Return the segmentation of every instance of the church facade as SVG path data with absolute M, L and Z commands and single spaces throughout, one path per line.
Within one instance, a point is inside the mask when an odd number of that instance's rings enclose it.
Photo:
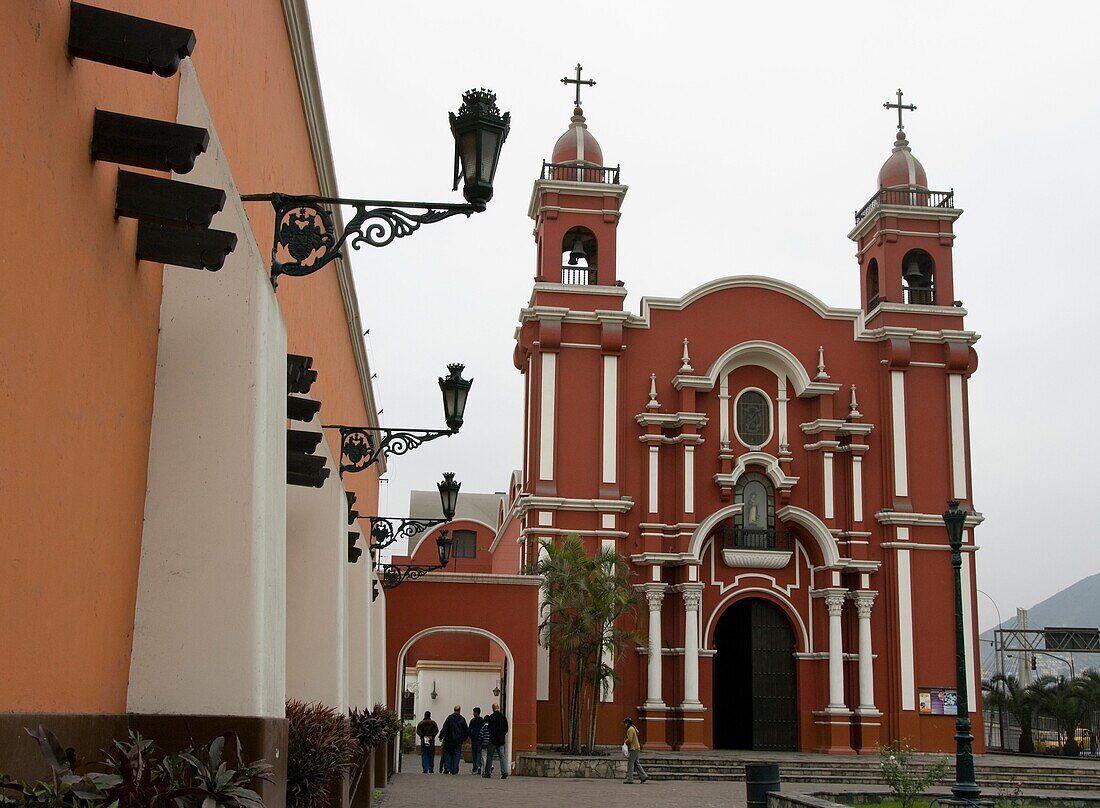
M 521 310 L 513 360 L 524 381 L 525 421 L 522 470 L 514 474 L 495 523 L 480 526 L 491 560 L 477 585 L 490 588 L 495 574 L 514 579 L 537 560 L 543 542 L 578 534 L 595 550 L 612 547 L 629 561 L 641 599 L 638 647 L 613 662 L 618 678 L 602 695 L 599 743 L 619 744 L 622 717 L 637 718 L 648 750 L 722 748 L 875 753 L 879 744 L 898 740 L 923 751 L 953 749 L 956 688 L 953 578 L 942 512 L 950 499 L 967 509 L 962 571 L 966 668 L 976 750 L 981 751 L 973 530 L 982 520 L 972 505 L 967 390 L 978 361 L 953 286 L 954 196 L 931 189 L 900 125 L 892 152 L 878 174 L 878 189 L 860 211 L 848 236 L 856 245 L 861 306 L 837 309 L 781 279 L 752 276 L 718 278 L 677 298 L 642 297 L 640 314 L 624 311 L 624 276 L 616 262 L 616 237 L 627 189 L 605 159 L 579 105 L 532 189 L 529 212 L 535 223 L 536 269 L 530 300 Z M 535 743 L 559 744 L 558 659 L 539 646 L 534 674 Z M 538 623 L 534 608 L 485 613 L 488 621 Z M 409 556 L 431 555 L 433 543 L 424 535 Z M 403 635 L 394 618 L 389 629 L 394 643 Z
M 616 258 L 616 236 L 627 188 L 605 160 L 579 106 L 532 191 L 529 213 L 535 223 L 537 271 L 529 303 L 521 312 L 513 361 L 524 377 L 526 406 L 522 493 L 514 512 L 530 564 L 541 540 L 575 533 L 628 557 L 645 598 L 647 643 L 615 666 L 621 677 L 604 700 L 609 719 L 639 713 L 649 748 L 699 749 L 717 747 L 865 752 L 896 738 L 922 749 L 949 749 L 954 731 L 955 672 L 952 571 L 941 513 L 952 498 L 972 512 L 966 386 L 976 367 L 975 340 L 953 291 L 954 194 L 932 190 L 901 129 L 872 196 L 848 236 L 856 245 L 861 291 L 860 309 L 836 309 L 780 279 L 740 275 L 711 281 L 678 299 L 642 298 L 640 315 L 622 310 L 626 292 Z M 963 590 L 971 710 L 978 701 L 973 528 L 981 516 L 967 519 Z M 556 741 L 554 661 L 547 659 L 539 670 L 540 742 Z

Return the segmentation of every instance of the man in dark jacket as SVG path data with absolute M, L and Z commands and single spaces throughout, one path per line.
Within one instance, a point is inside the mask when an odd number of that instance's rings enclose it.
M 481 708 L 476 706 L 473 710 L 473 717 L 469 723 L 469 734 L 471 742 L 472 764 L 472 774 L 481 774 L 481 753 L 482 749 L 481 734 L 481 728 L 485 724 L 485 720 L 481 715 Z
M 440 731 L 440 737 L 442 742 L 443 766 L 445 772 L 453 775 L 458 773 L 461 747 L 468 736 L 468 728 L 466 720 L 461 714 L 461 705 L 455 705 L 453 713 L 446 719 Z
M 435 741 L 439 731 L 436 722 L 431 719 L 431 714 L 428 710 L 424 715 L 424 719 L 417 725 L 416 733 L 420 738 L 423 773 L 432 773 L 434 767 L 435 747 Z
M 501 779 L 507 779 L 509 773 L 506 752 L 506 738 L 509 728 L 507 718 L 501 713 L 497 704 L 492 704 L 492 712 L 486 719 L 486 723 L 489 733 L 489 739 L 483 771 L 483 776 L 487 778 L 492 776 L 493 758 L 495 754 L 499 758 L 501 773 Z

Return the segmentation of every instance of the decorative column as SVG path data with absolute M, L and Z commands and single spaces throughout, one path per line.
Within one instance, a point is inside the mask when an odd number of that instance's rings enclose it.
M 844 700 L 842 625 L 841 619 L 846 593 L 842 590 L 827 590 L 825 597 L 829 620 L 829 637 L 828 658 L 829 680 L 829 700 L 827 711 L 831 712 L 846 711 Z
M 859 701 L 857 712 L 862 713 L 878 713 L 874 703 L 872 636 L 870 620 L 872 605 L 878 592 L 870 590 L 851 592 L 848 597 L 854 602 L 858 619 L 858 655 Z
M 850 593 L 844 588 L 836 587 L 820 590 L 819 596 L 824 599 L 828 616 L 828 672 L 829 680 L 828 703 L 824 710 L 813 712 L 818 733 L 818 744 L 815 751 L 833 754 L 853 754 L 856 748 L 862 749 L 862 742 L 853 747 L 853 716 L 844 703 L 844 657 L 842 623 L 843 606 Z
M 699 698 L 699 612 L 702 595 L 702 584 L 684 584 L 681 588 L 685 611 L 684 668 L 684 694 L 681 708 L 687 710 L 698 710 L 703 708 Z
M 662 633 L 661 610 L 667 584 L 647 584 L 644 589 L 649 607 L 648 650 L 648 664 L 647 697 L 645 703 L 646 709 L 664 709 L 662 675 Z

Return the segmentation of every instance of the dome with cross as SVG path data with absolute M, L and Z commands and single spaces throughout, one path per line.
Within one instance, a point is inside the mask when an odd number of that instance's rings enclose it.
M 879 188 L 911 187 L 928 188 L 927 177 L 924 168 L 911 152 L 905 133 L 902 115 L 904 111 L 914 111 L 918 108 L 913 104 L 903 104 L 903 91 L 899 88 L 896 93 L 897 103 L 887 102 L 882 105 L 888 109 L 896 109 L 898 114 L 897 135 L 891 155 L 879 170 L 878 183 Z
M 585 120 L 581 106 L 576 106 L 574 111 L 569 128 L 556 142 L 552 154 L 551 162 L 556 164 L 565 163 L 578 163 L 601 166 L 603 165 L 602 149 L 596 139 L 588 129 Z
M 917 158 L 913 155 L 904 131 L 899 129 L 892 153 L 880 169 L 878 176 L 878 187 L 883 188 L 891 188 L 901 186 L 911 186 L 926 189 L 928 185 L 927 176 L 924 168 Z

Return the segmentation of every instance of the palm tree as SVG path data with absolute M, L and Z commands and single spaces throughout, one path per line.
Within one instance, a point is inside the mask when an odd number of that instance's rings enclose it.
M 1039 712 L 1055 720 L 1059 735 L 1063 740 L 1063 754 L 1067 756 L 1075 756 L 1079 754 L 1079 747 L 1076 737 L 1076 731 L 1084 716 L 1084 703 L 1081 697 L 1079 684 L 1074 680 L 1047 675 L 1040 678 L 1029 687 L 1033 694 Z
M 993 709 L 1002 709 L 1010 715 L 1020 727 L 1020 736 L 1017 750 L 1022 753 L 1034 753 L 1034 743 L 1032 735 L 1032 723 L 1037 703 L 1037 696 L 1029 687 L 1023 686 L 1015 675 L 998 673 L 982 683 L 983 690 L 987 693 L 986 700 Z
M 636 639 L 633 631 L 622 628 L 620 624 L 637 615 L 637 593 L 629 583 L 630 573 L 625 561 L 613 550 L 601 551 L 589 557 L 579 536 L 570 535 L 559 543 L 544 540 L 538 561 L 529 571 L 542 576 L 542 612 L 540 616 L 540 643 L 558 653 L 560 717 L 563 746 L 569 752 L 580 753 L 582 726 L 586 729 L 586 750 L 594 751 L 600 696 L 606 685 L 618 677 L 608 661 L 621 659 L 627 644 Z

